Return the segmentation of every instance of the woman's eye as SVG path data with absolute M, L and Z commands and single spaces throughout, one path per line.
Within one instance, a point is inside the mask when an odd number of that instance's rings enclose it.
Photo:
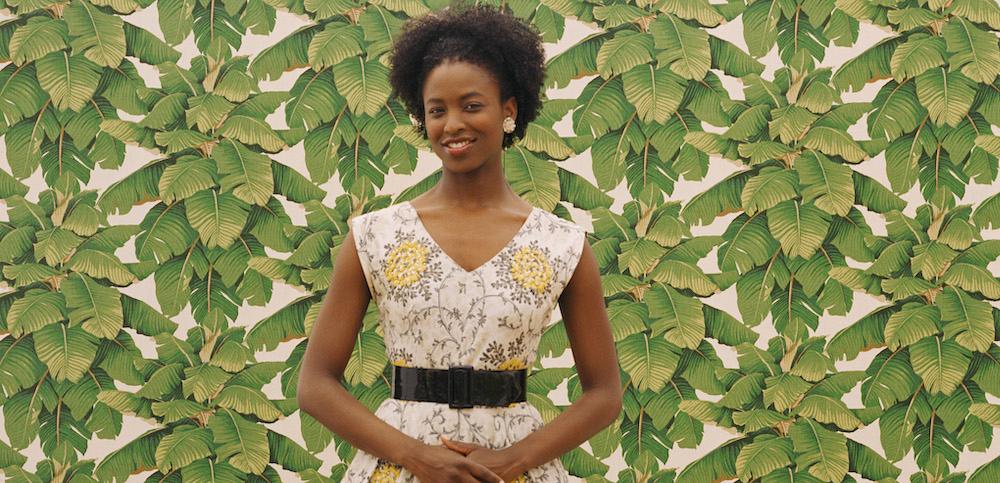
M 472 110 L 479 109 L 477 108 L 482 107 L 478 104 L 471 104 L 467 106 L 467 109 Z

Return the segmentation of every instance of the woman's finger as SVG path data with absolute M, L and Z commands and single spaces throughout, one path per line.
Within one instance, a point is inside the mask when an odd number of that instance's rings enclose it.
M 468 466 L 470 473 L 483 483 L 504 483 L 502 479 L 495 473 L 485 466 L 470 460 L 469 461 Z
M 441 434 L 440 438 L 444 445 L 448 448 L 464 455 L 467 455 L 481 446 L 475 444 L 455 441 L 449 439 L 442 435 Z

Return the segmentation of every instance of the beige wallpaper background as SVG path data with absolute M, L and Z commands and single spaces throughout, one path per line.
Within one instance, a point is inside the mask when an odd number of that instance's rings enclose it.
M 275 30 L 268 36 L 247 34 L 237 55 L 253 56 L 300 27 L 310 24 L 309 19 L 278 10 Z M 102 190 L 156 157 L 156 153 L 127 144 L 126 160 L 119 170 L 95 169 L 87 189 Z M 298 289 L 275 281 L 273 299 L 264 307 L 243 306 L 234 325 L 249 327 L 305 293 Z M 830 45 L 820 66 L 839 66 L 891 33 L 863 22 L 858 42 L 850 49 Z M 679 469 L 737 434 L 706 424 L 703 442 L 697 449 L 672 448 L 667 466 Z M 707 177 L 701 182 L 679 181 L 670 199 L 685 200 L 713 185 L 739 168 L 735 163 L 713 156 Z M 141 419 L 126 416 L 118 442 L 93 438 L 83 459 L 98 459 L 154 426 Z M 823 315 L 815 335 L 831 336 L 880 304 L 875 298 L 856 291 L 853 310 L 845 317 Z M 431 153 L 421 151 L 419 164 L 412 175 L 403 176 L 389 173 L 380 194 L 399 192 L 437 169 L 440 161 Z M 568 19 L 564 36 L 558 44 L 546 44 L 546 54 L 552 57 L 595 31 L 595 26 Z M 1000 454 L 1000 444 L 995 441 L 987 453 L 963 453 L 955 471 L 971 471 Z M 741 21 L 737 19 L 707 31 L 746 50 Z M 123 18 L 162 37 L 155 5 Z M 852 167 L 888 186 L 883 154 Z M 590 150 L 560 164 L 594 183 Z M 713 306 L 737 315 L 735 286 L 702 300 Z M 304 162 L 303 145 L 299 144 L 273 158 L 308 176 Z M 125 288 L 123 292 L 158 307 L 154 294 L 153 277 Z M 876 422 L 847 435 L 883 453 Z M 974 203 L 1000 191 L 1000 182 L 993 185 L 970 184 L 962 203 Z M 303 445 L 297 415 L 267 425 Z M 289 90 L 303 68 L 284 73 L 278 80 L 260 83 L 262 91 Z M 548 98 L 576 98 L 592 76 L 570 82 L 566 88 L 548 90 Z M 126 215 L 109 217 L 109 225 L 139 223 L 153 203 L 136 207 Z M 693 228 L 693 235 L 720 235 L 736 214 L 718 217 L 711 225 Z M 871 100 L 884 81 L 869 84 L 860 92 L 841 94 L 844 102 Z M 864 370 L 878 351 L 863 352 L 855 361 L 837 363 L 838 370 Z M 281 344 L 276 351 L 257 353 L 258 360 L 285 360 L 296 341 Z M 177 48 L 183 54 L 178 64 L 189 68 L 191 58 L 198 54 L 192 35 Z M 37 202 L 39 192 L 46 187 L 40 170 L 25 183 L 32 187 L 26 198 Z M 732 99 L 743 99 L 742 85 L 739 80 L 719 73 Z M 776 334 L 769 317 L 754 329 L 761 335 L 757 344 L 764 349 L 767 340 Z M 146 64 L 135 63 L 148 87 L 159 87 L 158 73 Z M 324 461 L 319 473 L 326 475 L 338 459 L 332 445 L 317 457 Z M 763 61 L 767 67 L 762 76 L 769 79 L 781 64 L 775 47 Z M 736 367 L 736 352 L 709 339 L 728 367 Z M 181 335 L 195 324 L 189 307 L 173 320 L 181 325 L 175 334 Z M 917 469 L 912 452 L 897 465 L 903 470 L 899 480 L 906 481 Z M 905 214 L 912 216 L 922 199 L 916 186 L 902 198 L 908 202 Z M 335 176 L 321 187 L 329 192 L 325 201 L 329 205 L 343 192 Z M 156 358 L 153 339 L 137 334 L 136 340 L 145 357 Z M 611 195 L 616 199 L 611 211 L 618 211 L 629 198 L 624 181 Z M 286 203 L 285 207 L 295 224 L 305 224 L 305 213 L 299 204 Z M 43 456 L 38 440 L 24 452 L 30 457 L 26 467 L 31 470 Z M 611 466 L 606 476 L 613 480 L 625 464 L 619 453 L 606 460 Z M 864 211 L 876 235 L 886 235 L 884 219 Z M 286 128 L 283 106 L 266 119 L 276 128 Z M 545 367 L 572 366 L 571 353 L 562 357 L 543 361 Z M 123 262 L 134 262 L 134 245 L 130 242 L 116 253 Z M 857 139 L 867 139 L 865 117 L 848 131 Z M 706 272 L 718 272 L 714 250 L 700 262 Z M 589 229 L 590 221 L 587 212 L 570 208 L 576 222 Z M 554 126 L 561 135 L 572 136 L 570 115 Z M 280 398 L 280 382 L 277 378 L 263 389 L 272 398 Z M 845 399 L 849 407 L 861 407 L 859 385 Z M 555 404 L 568 404 L 563 384 L 551 396 Z M 0 166 L 9 171 L 4 144 L 0 142 Z M 299 481 L 296 474 L 280 469 L 284 481 Z M 131 476 L 129 482 L 144 481 L 147 472 Z M 985 232 L 986 238 L 1000 238 L 1000 229 Z M 698 392 L 700 400 L 716 400 L 720 397 Z M 1000 261 L 990 265 L 991 273 L 1000 274 Z M 10 11 L 0 9 L 0 20 L 11 18 Z M 724 130 L 702 123 L 707 132 L 720 132 Z M 288 255 L 267 250 L 270 257 L 283 258 Z M 140 120 L 120 111 L 121 119 Z M 116 382 L 121 390 L 138 389 Z M 994 428 L 994 438 L 1000 438 L 1000 428 Z M 1000 400 L 987 395 L 989 402 L 997 404 Z M 6 210 L 0 210 L 0 219 L 6 220 Z M 852 262 L 852 266 L 862 268 L 866 265 Z M 1000 129 L 994 126 L 994 133 L 1000 135 Z

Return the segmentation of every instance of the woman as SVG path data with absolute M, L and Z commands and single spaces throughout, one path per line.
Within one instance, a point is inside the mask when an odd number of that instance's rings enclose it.
M 503 175 L 502 154 L 538 114 L 545 61 L 538 35 L 515 18 L 488 7 L 451 9 L 409 22 L 395 43 L 390 82 L 443 164 L 439 183 L 419 197 L 356 217 L 336 259 L 333 278 L 304 355 L 297 397 L 300 407 L 358 449 L 343 481 L 495 482 L 500 481 L 565 482 L 569 476 L 557 457 L 575 448 L 615 420 L 621 408 L 621 386 L 613 341 L 603 302 L 598 267 L 581 227 L 528 204 L 511 190 Z M 525 398 L 525 378 L 556 301 L 564 320 L 584 395 L 547 425 Z M 375 297 L 389 357 L 393 364 L 393 397 L 385 400 L 373 414 L 348 393 L 340 382 L 370 298 Z

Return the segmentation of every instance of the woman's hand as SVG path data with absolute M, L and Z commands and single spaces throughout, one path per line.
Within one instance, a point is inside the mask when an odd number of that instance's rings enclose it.
M 463 455 L 467 458 L 486 467 L 501 477 L 503 482 L 512 482 L 524 472 L 516 467 L 516 463 L 510 458 L 510 453 L 502 450 L 495 450 L 473 443 L 455 441 L 448 439 L 442 435 L 440 437 L 445 446 L 453 451 Z
M 429 445 L 421 445 L 419 453 L 411 456 L 408 461 L 402 463 L 402 466 L 408 470 L 421 482 L 464 483 L 497 483 L 502 481 L 499 475 L 484 465 L 443 446 Z

